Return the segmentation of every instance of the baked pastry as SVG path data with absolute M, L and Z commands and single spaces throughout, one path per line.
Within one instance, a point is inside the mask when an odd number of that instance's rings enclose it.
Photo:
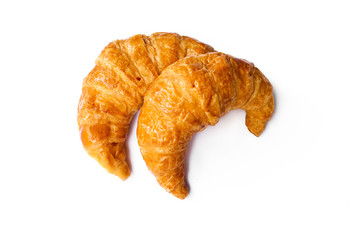
M 246 110 L 246 123 L 248 130 L 256 136 L 260 135 L 274 111 L 274 99 L 270 82 L 252 63 L 221 53 L 208 53 L 196 56 L 190 56 L 180 60 L 165 69 L 150 87 L 145 95 L 144 104 L 141 109 L 138 121 L 137 135 L 142 155 L 149 169 L 155 176 L 158 182 L 164 189 L 180 199 L 184 199 L 188 193 L 188 187 L 185 181 L 184 161 L 187 145 L 194 133 L 201 131 L 209 125 L 215 125 L 220 117 L 231 110 L 240 108 Z
M 173 33 L 155 33 L 150 36 L 136 35 L 127 39 L 112 41 L 102 52 L 96 61 L 96 65 L 84 80 L 78 108 L 78 115 L 77 119 L 83 145 L 87 152 L 109 171 L 124 180 L 129 176 L 130 171 L 126 156 L 124 143 L 126 139 L 129 124 L 133 116 L 143 104 L 143 97 L 148 87 L 166 67 L 179 59 L 189 55 L 207 53 L 215 49 L 194 39 Z

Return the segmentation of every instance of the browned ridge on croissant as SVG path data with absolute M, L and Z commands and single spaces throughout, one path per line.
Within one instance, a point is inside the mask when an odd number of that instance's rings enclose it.
M 188 188 L 185 181 L 184 161 L 187 145 L 194 133 L 201 131 L 209 125 L 215 125 L 220 117 L 231 110 L 240 108 L 246 110 L 246 124 L 250 132 L 257 136 L 261 134 L 267 122 L 272 116 L 274 109 L 274 101 L 271 84 L 268 80 L 252 63 L 220 53 L 209 53 L 182 59 L 165 69 L 145 94 L 144 104 L 141 109 L 138 121 L 137 135 L 142 155 L 149 169 L 155 176 L 159 184 L 166 190 L 182 200 L 188 195 Z
M 124 180 L 130 175 L 130 171 L 126 156 L 124 144 L 131 119 L 141 106 L 143 102 L 143 97 L 148 87 L 165 68 L 179 59 L 190 55 L 207 53 L 215 49 L 194 39 L 173 33 L 155 33 L 150 36 L 136 35 L 127 39 L 112 41 L 102 52 L 96 61 L 96 65 L 84 80 L 82 91 L 78 107 L 78 123 L 83 145 L 87 152 L 109 171 Z

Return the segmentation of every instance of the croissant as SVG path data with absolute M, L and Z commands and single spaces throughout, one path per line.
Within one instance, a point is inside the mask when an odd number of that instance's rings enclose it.
M 248 130 L 256 136 L 260 135 L 274 111 L 274 99 L 270 82 L 252 63 L 221 53 L 209 53 L 182 59 L 165 69 L 148 90 L 144 98 L 144 104 L 141 109 L 138 121 L 137 135 L 142 155 L 149 169 L 155 176 L 160 186 L 180 199 L 184 199 L 188 193 L 188 187 L 185 181 L 184 161 L 187 145 L 194 133 L 201 131 L 209 125 L 215 125 L 221 116 L 232 110 L 241 108 L 246 111 L 246 123 Z
M 112 41 L 102 52 L 96 61 L 96 65 L 84 80 L 80 100 L 78 106 L 78 115 L 77 119 L 82 142 L 86 151 L 111 173 L 115 174 L 124 180 L 130 175 L 129 165 L 126 158 L 125 143 L 128 127 L 133 116 L 143 104 L 143 97 L 148 87 L 166 67 L 179 59 L 189 55 L 206 53 L 214 50 L 212 47 L 189 37 L 183 36 L 173 33 L 155 33 L 150 36 L 136 35 L 127 39 Z

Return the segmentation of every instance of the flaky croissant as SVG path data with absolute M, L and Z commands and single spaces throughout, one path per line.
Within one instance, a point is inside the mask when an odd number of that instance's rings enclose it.
M 260 135 L 274 111 L 274 101 L 271 84 L 268 80 L 252 63 L 220 53 L 209 53 L 196 56 L 192 56 L 182 59 L 165 69 L 148 90 L 145 96 L 138 120 L 137 136 L 142 155 L 149 169 L 155 176 L 158 182 L 164 189 L 180 199 L 184 199 L 188 193 L 188 187 L 185 181 L 184 161 L 187 145 L 194 133 L 201 131 L 208 125 L 215 125 L 220 117 L 231 110 L 240 108 L 246 110 L 246 124 L 250 132 L 257 136 Z
M 129 176 L 130 171 L 126 156 L 124 144 L 131 119 L 141 106 L 143 102 L 143 97 L 148 87 L 166 67 L 179 59 L 190 55 L 206 53 L 215 49 L 194 39 L 173 33 L 155 33 L 150 36 L 136 35 L 127 39 L 113 41 L 104 49 L 96 61 L 96 65 L 84 80 L 82 91 L 78 107 L 78 124 L 83 145 L 87 152 L 109 171 L 124 180 Z

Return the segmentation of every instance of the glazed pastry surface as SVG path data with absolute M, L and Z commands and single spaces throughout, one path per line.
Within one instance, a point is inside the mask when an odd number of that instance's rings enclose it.
M 124 180 L 130 175 L 130 169 L 126 158 L 125 143 L 129 125 L 133 116 L 142 105 L 144 95 L 149 86 L 167 66 L 186 56 L 214 51 L 212 47 L 189 37 L 181 36 L 174 33 L 155 33 L 150 36 L 136 35 L 127 39 L 112 41 L 102 52 L 96 61 L 96 65 L 84 80 L 78 108 L 78 124 L 82 142 L 86 151 L 111 173 L 115 174 Z
M 165 69 L 150 87 L 145 95 L 144 104 L 141 109 L 138 121 L 137 135 L 142 155 L 149 169 L 153 173 L 161 187 L 182 200 L 188 195 L 188 187 L 185 181 L 184 161 L 187 145 L 194 133 L 201 131 L 209 125 L 215 125 L 221 116 L 232 110 L 241 108 L 246 111 L 246 124 L 250 132 L 257 136 L 263 131 L 267 122 L 271 117 L 274 111 L 273 89 L 269 81 L 252 63 L 221 53 L 209 53 L 196 56 L 190 56 L 180 60 Z

